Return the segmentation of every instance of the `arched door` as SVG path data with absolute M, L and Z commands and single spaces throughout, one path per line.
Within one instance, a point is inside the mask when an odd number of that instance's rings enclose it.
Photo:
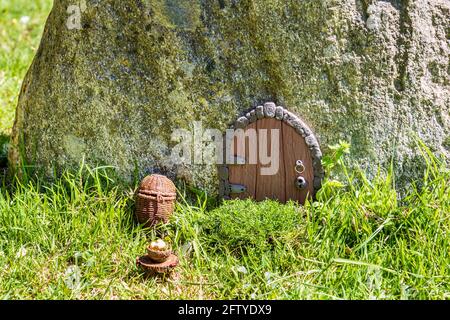
M 237 120 L 234 128 L 241 131 L 228 140 L 228 148 L 226 152 L 231 153 L 228 163 L 221 168 L 222 188 L 222 193 L 225 198 L 236 198 L 243 199 L 250 198 L 260 201 L 267 199 L 273 199 L 282 202 L 293 200 L 303 204 L 308 197 L 313 197 L 320 185 L 323 175 L 323 170 L 321 166 L 321 153 L 317 140 L 309 128 L 300 118 L 283 108 L 271 103 L 256 108 Z

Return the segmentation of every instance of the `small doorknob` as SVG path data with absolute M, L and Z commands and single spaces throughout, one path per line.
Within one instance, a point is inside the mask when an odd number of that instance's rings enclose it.
M 296 187 L 301 190 L 306 189 L 308 187 L 308 183 L 306 179 L 302 176 L 298 176 L 300 177 L 297 177 L 296 182 Z

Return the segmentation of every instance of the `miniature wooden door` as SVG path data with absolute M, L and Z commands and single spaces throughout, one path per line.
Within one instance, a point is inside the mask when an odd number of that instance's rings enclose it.
M 228 164 L 226 170 L 225 197 L 243 199 L 250 198 L 260 201 L 267 199 L 273 199 L 284 203 L 290 200 L 296 201 L 303 204 L 308 197 L 313 197 L 320 185 L 323 173 L 321 165 L 321 153 L 316 139 L 307 125 L 293 114 L 281 107 L 277 107 L 271 102 L 250 112 L 244 117 L 239 118 L 235 127 L 241 128 L 241 135 L 233 136 L 233 144 L 229 146 L 234 161 Z

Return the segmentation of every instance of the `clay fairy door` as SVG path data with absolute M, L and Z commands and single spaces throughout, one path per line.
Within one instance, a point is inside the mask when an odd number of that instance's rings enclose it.
M 316 138 L 308 126 L 297 116 L 283 108 L 267 102 L 264 106 L 259 106 L 237 120 L 234 129 L 227 132 L 226 164 L 220 167 L 219 172 L 221 180 L 221 192 L 224 198 L 254 199 L 258 201 L 269 199 L 285 202 L 292 200 L 303 204 L 308 197 L 313 197 L 315 193 L 320 187 L 322 178 L 324 173 L 321 164 L 321 152 Z

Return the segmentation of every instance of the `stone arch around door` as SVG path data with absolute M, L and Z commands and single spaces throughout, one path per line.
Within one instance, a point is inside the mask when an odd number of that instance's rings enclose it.
M 246 133 L 246 129 L 256 129 L 257 133 L 261 129 L 279 129 L 281 133 L 280 156 L 280 169 L 276 176 L 265 176 L 259 175 L 260 162 L 258 156 L 258 164 L 254 165 L 248 164 L 224 164 L 218 166 L 218 170 L 220 182 L 220 195 L 223 199 L 240 198 L 251 198 L 258 201 L 267 198 L 278 200 L 283 203 L 292 200 L 297 201 L 303 204 L 307 197 L 314 197 L 316 192 L 320 189 L 325 173 L 321 163 L 322 155 L 318 140 L 308 125 L 299 117 L 286 109 L 269 101 L 262 106 L 258 106 L 237 119 L 231 129 L 243 129 Z M 308 183 L 308 187 L 302 190 L 295 188 L 295 181 L 298 175 L 304 176 Z M 305 173 L 299 174 L 294 169 L 297 160 L 302 160 L 305 166 Z M 233 154 L 239 158 L 247 160 L 248 154 Z M 237 153 L 236 148 L 232 153 Z M 226 156 L 226 145 L 224 151 Z

